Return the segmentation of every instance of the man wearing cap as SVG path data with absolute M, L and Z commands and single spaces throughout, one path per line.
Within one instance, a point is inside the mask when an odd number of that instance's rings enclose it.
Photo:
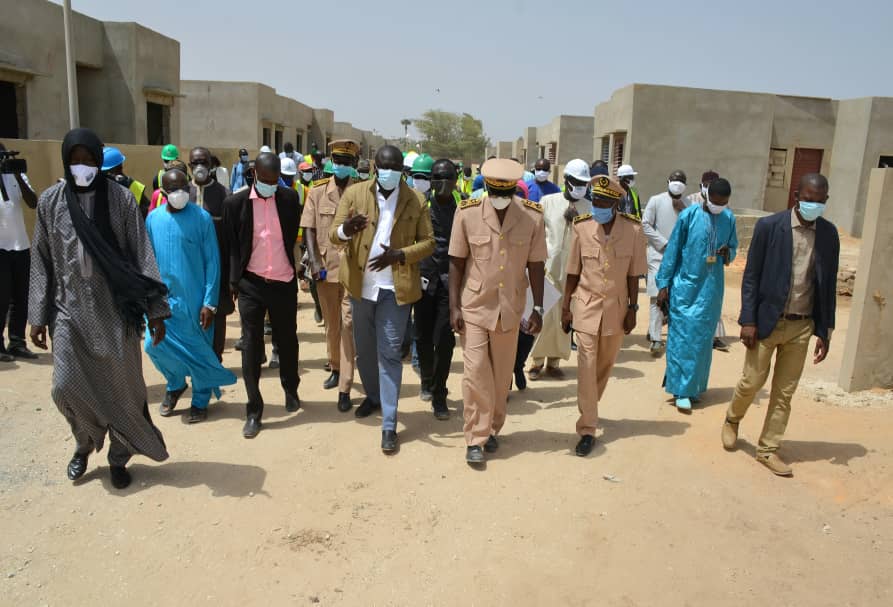
M 550 181 L 551 171 L 551 164 L 549 160 L 545 158 L 539 158 L 534 165 L 534 180 L 529 186 L 529 200 L 536 202 L 540 202 L 543 197 L 550 195 L 557 194 L 561 192 L 560 188 L 554 183 Z
M 412 180 L 412 187 L 421 194 L 423 198 L 426 198 L 431 188 L 431 176 L 434 159 L 426 153 L 420 154 L 414 159 L 410 173 Z
M 230 190 L 232 193 L 237 191 L 246 185 L 246 176 L 249 164 L 249 155 L 247 149 L 241 148 L 239 151 L 239 160 L 233 166 L 231 171 Z
M 656 280 L 665 249 L 681 212 L 691 204 L 690 197 L 683 197 L 687 180 L 685 173 L 680 170 L 674 170 L 668 177 L 667 190 L 650 198 L 647 203 L 642 217 L 642 228 L 648 242 L 647 251 L 648 268 L 646 286 L 647 293 L 650 299 L 648 338 L 650 342 L 650 351 L 653 356 L 658 356 L 662 353 L 664 346 L 662 335 L 664 320 L 664 314 L 657 304 L 658 291 Z
M 118 148 L 108 146 L 103 148 L 103 163 L 102 170 L 108 177 L 129 190 L 133 195 L 138 204 L 142 216 L 145 219 L 148 213 L 150 202 L 145 193 L 145 185 L 123 173 L 123 165 L 126 159 Z
M 171 168 L 170 163 L 179 159 L 179 153 L 177 147 L 172 144 L 168 144 L 162 147 L 161 157 L 163 165 L 163 169 L 159 170 L 155 177 L 153 179 L 153 191 L 158 190 L 161 186 L 161 178 L 165 172 Z
M 542 201 L 548 257 L 545 266 L 546 277 L 559 293 L 563 293 L 574 218 L 590 211 L 591 203 L 588 197 L 590 180 L 588 163 L 581 159 L 573 159 L 564 167 L 565 190 L 545 196 Z M 542 375 L 562 379 L 564 373 L 559 369 L 560 359 L 569 360 L 571 351 L 569 334 L 563 331 L 561 315 L 562 306 L 561 300 L 546 313 L 543 321 L 543 329 L 537 337 L 532 350 L 532 366 L 528 373 L 529 380 L 537 381 Z
M 562 316 L 563 328 L 567 332 L 575 330 L 578 358 L 578 406 L 580 413 L 576 426 L 577 433 L 580 437 L 575 449 L 576 455 L 584 457 L 592 451 L 598 419 L 598 403 L 604 392 L 625 335 L 635 329 L 636 321 L 639 276 L 646 272 L 645 238 L 638 223 L 624 216 L 617 220 L 617 207 L 625 192 L 619 182 L 607 176 L 596 176 L 591 181 L 592 211 L 573 218 L 573 231 L 567 264 Z
M 642 213 L 639 194 L 637 190 L 634 186 L 637 173 L 630 164 L 624 164 L 619 167 L 617 171 L 617 177 L 621 186 L 624 190 L 624 194 L 619 204 L 618 211 L 619 213 L 637 221 L 641 221 Z
M 330 241 L 336 245 L 345 244 L 344 257 L 339 268 L 339 279 L 351 298 L 357 366 L 367 397 L 354 413 L 358 418 L 366 417 L 378 409 L 382 410 L 382 452 L 393 453 L 397 448 L 397 406 L 402 380 L 401 349 L 411 307 L 421 296 L 420 261 L 431 254 L 435 245 L 429 214 L 423 210 L 421 197 L 402 181 L 402 154 L 395 146 L 385 145 L 375 154 L 376 181 L 349 187 L 341 198 L 329 232 Z
M 224 228 L 224 202 L 228 195 L 226 188 L 212 178 L 210 170 L 211 162 L 211 155 L 208 149 L 203 147 L 196 147 L 189 152 L 189 166 L 193 176 L 189 188 L 189 198 L 212 217 L 220 259 L 219 299 L 214 317 L 213 350 L 221 362 L 225 344 L 227 317 L 235 311 L 235 306 L 231 296 L 229 279 L 230 273 L 230 253 L 228 236 Z
M 340 202 L 346 188 L 352 184 L 351 171 L 357 164 L 360 144 L 352 140 L 342 139 L 330 143 L 334 174 L 332 178 L 320 180 L 310 190 L 301 220 L 313 279 L 315 284 L 325 325 L 328 363 L 332 372 L 323 384 L 324 389 L 338 388 L 339 392 L 337 404 L 339 411 L 346 412 L 352 407 L 350 396 L 354 373 L 355 350 L 352 329 L 352 318 L 349 299 L 339 279 L 342 247 L 338 246 L 327 237 Z
M 449 282 L 451 327 L 461 336 L 464 360 L 463 390 L 466 461 L 471 464 L 484 463 L 483 449 L 491 453 L 498 449 L 498 435 L 505 421 L 507 400 L 519 330 L 523 322 L 526 332 L 535 335 L 542 329 L 544 269 L 547 253 L 542 205 L 516 197 L 517 183 L 524 171 L 521 164 L 507 159 L 492 159 L 481 168 L 487 193 L 483 198 L 463 200 L 454 220 L 449 246 L 450 264 Z M 523 319 L 529 275 L 534 304 L 529 319 Z

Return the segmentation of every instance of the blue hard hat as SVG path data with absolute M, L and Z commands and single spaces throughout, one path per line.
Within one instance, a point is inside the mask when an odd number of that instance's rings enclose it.
M 104 147 L 103 152 L 103 161 L 102 170 L 107 171 L 123 164 L 126 158 L 118 148 L 112 147 Z

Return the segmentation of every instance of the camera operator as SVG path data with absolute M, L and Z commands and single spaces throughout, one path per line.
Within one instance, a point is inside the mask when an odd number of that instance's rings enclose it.
M 25 333 L 27 320 L 30 264 L 30 242 L 25 226 L 22 203 L 26 204 L 32 209 L 36 208 L 37 198 L 25 174 L 25 161 L 12 158 L 18 153 L 8 153 L 5 146 L 0 142 L 0 362 L 10 362 L 16 359 L 34 359 L 38 356 L 26 348 Z M 4 333 L 8 327 L 8 343 L 4 343 Z

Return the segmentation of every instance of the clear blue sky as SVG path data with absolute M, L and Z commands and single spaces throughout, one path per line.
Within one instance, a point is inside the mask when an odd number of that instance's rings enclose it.
M 890 59 L 893 55 L 893 3 L 876 0 L 850 0 L 846 2 L 791 0 L 718 2 L 645 0 L 604 2 L 596 0 L 455 0 L 444 2 L 389 0 L 380 3 L 352 0 L 309 2 L 305 0 L 218 1 L 146 0 L 72 0 L 73 9 L 102 20 L 135 21 L 181 42 L 181 79 L 259 81 L 314 107 L 333 108 L 337 119 L 390 136 L 402 135 L 401 118 L 412 118 L 431 108 L 470 113 L 483 121 L 486 134 L 493 140 L 517 139 L 525 126 L 540 126 L 559 114 L 591 115 L 596 104 L 609 98 L 613 90 L 634 82 L 839 98 L 893 95 Z

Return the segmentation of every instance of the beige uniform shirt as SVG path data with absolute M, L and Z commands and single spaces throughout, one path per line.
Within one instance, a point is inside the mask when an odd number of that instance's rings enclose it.
M 342 249 L 333 244 L 328 237 L 330 228 L 342 194 L 339 191 L 334 179 L 329 178 L 313 186 L 307 195 L 300 224 L 301 228 L 312 228 L 316 230 L 316 239 L 320 255 L 320 259 L 327 272 L 326 282 L 339 282 L 339 269 Z
M 813 313 L 815 278 L 815 224 L 808 226 L 801 225 L 795 211 L 791 210 L 792 239 L 793 243 L 791 286 L 785 308 L 785 314 L 797 314 L 811 317 Z
M 614 335 L 623 333 L 623 321 L 627 313 L 629 297 L 627 278 L 640 276 L 647 271 L 646 250 L 646 241 L 640 223 L 620 215 L 615 219 L 610 236 L 606 234 L 601 225 L 592 219 L 590 213 L 575 218 L 566 274 L 580 276 L 578 285 L 571 295 L 571 307 L 574 331 L 594 335 Z
M 526 267 L 529 262 L 545 262 L 547 255 L 542 205 L 515 197 L 507 209 L 502 226 L 491 203 L 484 197 L 462 201 L 455 217 L 449 247 L 449 256 L 467 259 L 462 285 L 460 305 L 464 320 L 492 331 L 500 324 L 503 332 L 519 327 L 526 302 L 526 291 L 529 284 L 526 274 Z

